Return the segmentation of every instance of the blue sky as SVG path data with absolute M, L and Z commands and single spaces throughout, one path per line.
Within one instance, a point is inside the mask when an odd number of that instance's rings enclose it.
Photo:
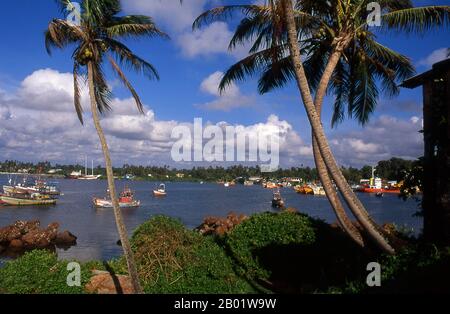
M 234 21 L 228 24 L 219 23 L 213 30 L 204 29 L 193 35 L 189 27 L 194 17 L 213 4 L 219 4 L 225 1 L 187 0 L 180 9 L 177 0 L 162 1 L 156 0 L 122 0 L 125 12 L 150 15 L 173 39 L 167 40 L 153 39 L 127 43 L 136 53 L 152 63 L 159 70 L 161 81 L 150 81 L 129 72 L 129 77 L 146 105 L 148 126 L 156 133 L 148 138 L 139 138 L 116 133 L 118 127 L 112 120 L 104 122 L 110 126 L 111 147 L 117 164 L 124 162 L 148 164 L 170 163 L 170 157 L 164 145 L 153 151 L 138 150 L 129 159 L 124 152 L 136 146 L 151 146 L 162 141 L 158 136 L 168 131 L 164 128 L 183 123 L 192 123 L 194 118 L 199 117 L 214 124 L 221 122 L 248 127 L 268 123 L 268 118 L 276 116 L 278 123 L 286 122 L 294 140 L 285 142 L 286 149 L 292 152 L 285 157 L 284 166 L 307 164 L 312 164 L 310 153 L 310 133 L 307 119 L 294 84 L 265 96 L 257 95 L 256 80 L 250 80 L 234 87 L 234 94 L 227 99 L 216 96 L 207 83 L 213 82 L 213 73 L 222 72 L 244 55 L 242 50 L 232 53 L 227 52 L 224 44 L 233 30 Z M 45 159 L 56 162 L 72 163 L 80 160 L 79 155 L 87 152 L 100 162 L 102 157 L 94 138 L 89 138 L 90 129 L 78 130 L 79 126 L 68 117 L 74 113 L 61 109 L 61 116 L 36 114 L 38 103 L 24 105 L 28 98 L 41 99 L 34 88 L 56 95 L 51 89 L 71 91 L 70 81 L 61 77 L 71 72 L 70 51 L 55 51 L 51 57 L 45 52 L 43 33 L 52 17 L 61 17 L 54 0 L 36 1 L 26 0 L 18 4 L 14 2 L 2 2 L 2 18 L 0 22 L 3 48 L 0 52 L 0 111 L 0 119 L 0 147 L 0 160 L 9 158 L 26 160 Z M 364 129 L 349 120 L 333 131 L 329 127 L 333 98 L 327 98 L 325 102 L 324 120 L 326 129 L 332 145 L 341 164 L 358 166 L 392 156 L 414 158 L 420 155 L 421 147 L 416 135 L 411 135 L 416 139 L 405 143 L 400 140 L 385 139 L 386 135 L 403 137 L 414 129 L 420 130 L 421 89 L 413 90 L 402 90 L 400 96 L 393 99 L 381 98 L 378 108 L 369 125 Z M 379 40 L 384 44 L 411 58 L 420 73 L 429 69 L 432 62 L 442 58 L 442 48 L 450 46 L 449 30 L 441 29 L 422 37 L 399 34 L 380 35 Z M 111 83 L 118 101 L 130 97 L 110 74 Z M 30 131 L 22 134 L 18 125 L 27 124 L 30 128 L 33 123 L 43 131 L 37 135 Z M 443 4 L 450 5 L 450 1 L 416 1 L 417 5 Z M 69 150 L 57 142 L 62 138 L 72 146 Z M 43 72 L 44 68 L 55 75 L 54 81 L 46 82 L 49 72 Z M 45 111 L 50 104 L 46 102 L 41 109 Z M 64 96 L 60 103 L 69 102 Z M 34 148 L 25 150 L 26 144 Z M 59 102 L 56 98 L 47 101 Z

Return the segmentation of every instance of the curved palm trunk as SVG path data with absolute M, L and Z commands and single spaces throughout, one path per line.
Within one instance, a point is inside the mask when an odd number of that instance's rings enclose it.
M 91 62 L 88 65 L 88 79 L 91 108 L 94 124 L 98 134 L 104 156 L 106 167 L 108 186 L 110 193 L 110 197 L 113 203 L 114 213 L 119 235 L 122 245 L 133 287 L 135 293 L 139 294 L 143 293 L 138 276 L 137 270 L 127 232 L 123 219 L 117 196 L 114 180 L 111 158 L 105 136 L 100 123 L 97 105 L 94 92 L 93 66 Z
M 308 82 L 301 60 L 300 50 L 298 46 L 296 25 L 293 10 L 293 5 L 291 0 L 281 0 L 283 3 L 288 34 L 289 47 L 299 90 L 301 94 L 304 105 L 321 153 L 328 170 L 342 194 L 346 202 L 358 221 L 375 243 L 384 251 L 391 254 L 395 253 L 394 249 L 390 246 L 386 239 L 380 234 L 359 200 L 350 187 L 342 174 L 332 153 L 312 98 Z
M 365 246 L 362 235 L 349 218 L 342 204 L 334 187 L 326 166 L 321 154 L 319 146 L 313 132 L 312 133 L 313 153 L 315 162 L 319 177 L 321 181 L 329 201 L 336 215 L 338 223 L 347 235 L 356 243 L 361 247 Z M 321 119 L 322 104 L 332 75 L 337 65 L 342 54 L 340 51 L 334 51 L 330 57 L 330 58 L 320 81 L 315 98 L 315 106 L 319 119 Z

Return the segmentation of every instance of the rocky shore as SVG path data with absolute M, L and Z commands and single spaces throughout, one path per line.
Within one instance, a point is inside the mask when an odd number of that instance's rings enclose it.
M 41 228 L 39 221 L 17 221 L 12 225 L 0 228 L 0 254 L 16 253 L 16 254 L 35 249 L 54 249 L 57 247 L 68 247 L 76 245 L 77 237 L 68 231 L 59 231 L 60 225 L 55 222 L 50 224 L 45 228 Z

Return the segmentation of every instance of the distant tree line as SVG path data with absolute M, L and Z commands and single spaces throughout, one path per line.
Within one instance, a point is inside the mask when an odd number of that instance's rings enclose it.
M 240 165 L 228 167 L 194 167 L 191 169 L 176 169 L 169 166 L 156 167 L 154 166 L 138 166 L 126 164 L 119 168 L 114 168 L 115 175 L 119 177 L 124 177 L 127 175 L 132 175 L 138 179 L 157 180 L 203 181 L 215 181 L 222 180 L 227 181 L 239 178 L 245 179 L 251 177 L 258 177 L 270 179 L 277 179 L 289 177 L 294 178 L 300 178 L 307 182 L 319 180 L 317 172 L 315 168 L 301 166 L 282 169 L 272 173 L 262 173 L 259 166 L 244 166 Z M 16 173 L 23 170 L 27 170 L 31 174 L 45 174 L 52 170 L 60 170 L 56 173 L 62 175 L 67 175 L 74 171 L 84 171 L 85 166 L 79 165 L 70 165 L 52 164 L 48 161 L 36 163 L 24 162 L 9 160 L 0 163 L 0 172 L 12 172 Z M 375 173 L 379 177 L 390 180 L 400 181 L 404 179 L 406 174 L 413 169 L 415 161 L 400 159 L 402 158 L 391 158 L 391 159 L 378 162 Z M 367 179 L 371 177 L 372 173 L 372 167 L 367 165 L 359 169 L 352 167 L 342 167 L 342 171 L 347 180 L 352 183 L 357 183 L 362 179 Z M 105 175 L 106 171 L 103 167 L 97 166 L 94 170 L 96 174 Z

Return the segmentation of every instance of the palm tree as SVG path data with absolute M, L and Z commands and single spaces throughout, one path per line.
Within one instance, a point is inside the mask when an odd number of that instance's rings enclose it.
M 120 0 L 83 0 L 81 4 L 80 21 L 79 25 L 60 19 L 55 19 L 51 21 L 45 33 L 46 50 L 51 54 L 52 48 L 64 48 L 68 46 L 73 46 L 74 103 L 79 120 L 83 125 L 83 112 L 81 101 L 79 82 L 82 76 L 87 78 L 93 122 L 99 137 L 105 161 L 110 196 L 113 203 L 115 219 L 135 293 L 142 293 L 142 290 L 127 232 L 119 205 L 114 180 L 112 164 L 106 138 L 102 129 L 99 115 L 111 109 L 111 102 L 112 93 L 107 83 L 103 69 L 104 64 L 109 64 L 114 72 L 133 96 L 139 111 L 143 114 L 143 105 L 137 93 L 125 75 L 121 66 L 127 66 L 151 79 L 159 79 L 158 73 L 153 66 L 136 55 L 119 40 L 127 38 L 137 38 L 145 36 L 167 36 L 158 29 L 149 17 L 136 15 L 118 16 L 121 11 Z M 65 8 L 70 4 L 70 0 L 60 0 L 61 7 Z
M 229 47 L 254 38 L 254 45 L 250 51 L 251 55 L 230 68 L 226 73 L 221 85 L 222 89 L 235 80 L 241 80 L 247 75 L 254 75 L 258 70 L 262 71 L 258 90 L 263 93 L 284 85 L 292 78 L 305 79 L 299 85 L 304 102 L 306 97 L 311 96 L 310 89 L 316 92 L 314 104 L 316 117 L 319 121 L 323 99 L 328 89 L 332 89 L 336 95 L 335 110 L 333 125 L 343 120 L 343 105 L 348 102 L 349 116 L 355 116 L 362 124 L 366 123 L 375 106 L 379 94 L 376 79 L 381 80 L 383 90 L 392 96 L 398 93 L 396 82 L 409 76 L 413 69 L 408 59 L 374 41 L 376 36 L 367 28 L 365 11 L 368 1 L 297 1 L 294 8 L 290 0 L 289 6 L 294 24 L 296 43 L 300 38 L 302 54 L 307 56 L 304 64 L 298 62 L 295 67 L 292 56 L 292 47 L 299 53 L 298 47 L 293 47 L 289 41 L 294 39 L 294 33 L 289 33 L 288 12 L 284 1 L 271 1 L 265 6 L 229 6 L 214 9 L 204 13 L 196 22 L 196 27 L 207 21 L 223 17 L 236 10 L 242 11 L 246 16 L 241 22 Z M 417 8 L 413 8 L 410 1 L 379 1 L 383 11 L 383 28 L 395 28 L 408 31 L 422 31 L 448 22 L 449 7 L 440 6 Z M 328 174 L 330 167 L 326 165 L 316 138 L 313 138 L 314 155 L 318 171 L 332 205 L 344 230 L 357 242 L 361 244 L 359 235 L 355 233 L 331 184 L 331 180 Z M 336 172 L 337 168 L 331 165 L 333 177 L 340 188 L 348 205 L 359 221 L 383 249 L 393 251 L 378 235 L 375 225 L 343 179 L 342 175 Z M 308 115 L 311 119 L 314 112 L 309 110 Z M 334 160 L 328 160 L 328 164 L 332 164 Z M 307 77 L 302 77 L 302 71 Z

